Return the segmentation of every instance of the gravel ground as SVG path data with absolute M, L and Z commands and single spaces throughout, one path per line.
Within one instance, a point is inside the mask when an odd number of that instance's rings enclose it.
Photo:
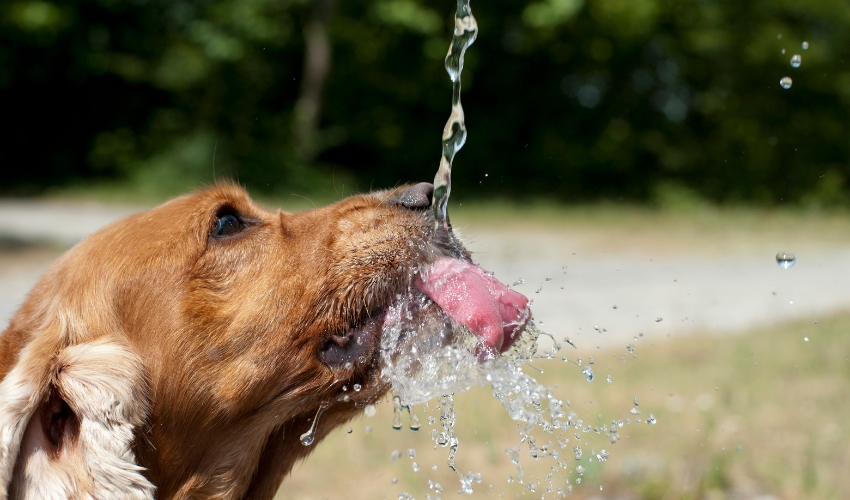
M 543 329 L 560 339 L 565 336 L 584 346 L 629 342 L 641 332 L 648 338 L 704 332 L 727 335 L 753 326 L 785 322 L 803 317 L 816 318 L 850 309 L 850 246 L 807 241 L 797 249 L 798 262 L 790 269 L 781 269 L 773 259 L 779 243 L 765 239 L 745 247 L 726 248 L 721 241 L 709 249 L 675 244 L 675 235 L 662 247 L 627 241 L 616 242 L 618 235 L 561 231 L 556 229 L 503 230 L 487 226 L 467 228 L 464 232 L 477 261 L 507 284 L 524 278 L 525 282 L 514 287 L 534 299 L 533 312 Z M 59 253 L 97 229 L 138 209 L 131 207 L 108 207 L 88 204 L 0 201 L 0 324 L 5 325 L 30 288 Z

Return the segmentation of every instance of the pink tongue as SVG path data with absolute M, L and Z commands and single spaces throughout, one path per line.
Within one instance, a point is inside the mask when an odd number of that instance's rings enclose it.
M 507 350 L 519 336 L 529 319 L 528 299 L 521 294 L 508 288 L 479 267 L 466 261 L 450 258 L 440 258 L 417 279 L 416 286 L 446 312 L 451 319 L 465 326 L 471 331 L 483 339 L 488 346 L 500 352 Z

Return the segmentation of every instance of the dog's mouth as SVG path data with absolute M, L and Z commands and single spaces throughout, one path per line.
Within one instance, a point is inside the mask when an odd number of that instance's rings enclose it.
M 391 303 L 355 323 L 344 333 L 331 336 L 326 342 L 319 355 L 322 362 L 329 366 L 360 372 L 373 366 L 380 348 L 382 332 L 403 323 L 406 331 L 419 331 L 418 348 L 439 347 L 451 341 L 452 325 L 460 325 L 476 336 L 486 354 L 501 353 L 509 349 L 518 338 L 531 317 L 528 299 L 495 279 L 491 273 L 463 258 L 441 257 L 431 264 L 423 266 L 416 274 L 411 285 L 406 292 L 397 294 Z
M 371 389 L 360 394 L 360 399 L 380 396 L 382 384 L 369 384 L 376 374 L 394 364 L 400 355 L 409 360 L 434 353 L 449 345 L 456 345 L 460 338 L 471 338 L 475 345 L 470 347 L 481 361 L 494 357 L 510 348 L 520 336 L 531 318 L 528 299 L 499 281 L 492 274 L 472 262 L 468 253 L 450 231 L 438 230 L 418 248 L 424 248 L 420 263 L 405 267 L 408 274 L 382 290 L 372 290 L 371 297 L 384 297 L 383 301 L 365 313 L 345 331 L 328 337 L 319 353 L 320 361 L 337 371 L 336 380 L 349 386 L 364 388 L 369 385 Z

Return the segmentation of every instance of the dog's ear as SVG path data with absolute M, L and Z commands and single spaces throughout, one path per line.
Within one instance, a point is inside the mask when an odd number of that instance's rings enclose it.
M 115 339 L 103 338 L 58 349 L 48 350 L 47 343 L 36 338 L 21 350 L 16 363 L 0 383 L 0 500 L 31 498 L 100 498 L 154 499 L 154 487 L 143 475 L 132 450 L 136 432 L 145 424 L 149 410 L 148 390 L 142 363 L 125 344 Z

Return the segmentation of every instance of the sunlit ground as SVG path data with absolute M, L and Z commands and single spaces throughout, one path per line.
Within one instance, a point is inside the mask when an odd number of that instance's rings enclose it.
M 572 472 L 555 472 L 554 486 L 566 488 L 565 477 L 575 484 L 577 464 L 586 468 L 580 485 L 573 486 L 572 497 L 669 499 L 680 498 L 808 498 L 847 498 L 850 494 L 850 428 L 847 421 L 850 410 L 850 315 L 840 315 L 723 337 L 698 335 L 652 343 L 639 338 L 632 355 L 624 348 L 577 352 L 566 346 L 562 354 L 595 358 L 596 379 L 588 383 L 576 366 L 554 359 L 534 363 L 545 371 L 538 379 L 554 387 L 557 395 L 572 402 L 571 408 L 585 423 L 597 428 L 614 420 L 624 420 L 620 441 L 612 445 L 603 433 L 585 432 L 578 441 L 570 430 L 566 450 L 554 445 Z M 277 498 L 397 498 L 401 491 L 422 499 L 434 494 L 427 481 L 441 483 L 444 498 L 456 496 L 459 483 L 445 465 L 446 448 L 435 448 L 427 433 L 436 425 L 425 425 L 419 433 L 391 430 L 391 404 L 383 403 L 375 417 L 362 417 L 351 423 L 351 433 L 339 428 L 285 483 Z M 548 481 L 542 481 L 535 494 L 507 481 L 518 473 L 504 450 L 520 445 L 516 427 L 486 388 L 457 395 L 458 469 L 484 474 L 474 496 L 540 498 Z M 544 480 L 552 459 L 533 460 L 524 444 L 520 459 L 529 480 Z M 611 456 L 604 464 L 592 457 L 604 448 Z M 583 450 L 582 460 L 576 462 L 572 448 L 578 444 Z M 653 413 L 658 424 L 635 423 Z M 538 446 L 553 438 L 537 430 Z M 630 414 L 635 396 L 639 401 L 639 415 Z M 417 410 L 423 420 L 439 413 Z M 402 457 L 392 463 L 392 451 L 399 450 Z M 407 457 L 409 447 L 417 451 L 414 459 Z M 412 462 L 419 463 L 420 472 L 414 472 Z

